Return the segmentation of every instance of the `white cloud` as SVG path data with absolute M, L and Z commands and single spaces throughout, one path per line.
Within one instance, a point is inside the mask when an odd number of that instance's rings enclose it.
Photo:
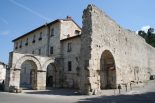
M 146 32 L 144 33 L 147 33 L 148 29 L 152 26 L 147 25 L 148 26 L 144 26 L 140 29 Z
M 139 29 L 138 31 L 137 29 L 136 34 L 138 34 Z
M 137 32 L 141 30 L 144 31 L 146 34 L 148 30 L 151 26 L 147 25 L 148 26 L 143 26 L 141 29 L 136 31 L 136 35 L 137 34 L 139 33 Z
M 15 1 L 16 0 L 9 0 L 9 1 L 17 6 L 26 10 L 39 17 L 47 21 L 50 21 L 50 19 L 37 12 L 26 6 L 20 3 Z

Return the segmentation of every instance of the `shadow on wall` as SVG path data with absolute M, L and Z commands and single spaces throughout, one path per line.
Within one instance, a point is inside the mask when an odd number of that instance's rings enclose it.
M 4 91 L 4 79 L 1 84 L 0 82 L 0 91 Z
M 4 91 L 4 87 L 1 83 L 0 86 L 0 91 Z
M 124 95 L 112 96 L 104 96 L 96 97 L 92 98 L 82 99 L 78 102 L 76 103 L 155 103 L 155 92 L 149 92 L 145 94 L 128 95 Z

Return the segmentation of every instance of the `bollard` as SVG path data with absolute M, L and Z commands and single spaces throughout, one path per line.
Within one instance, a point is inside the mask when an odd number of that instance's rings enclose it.
M 116 95 L 115 90 L 114 88 L 114 95 Z
M 132 83 L 130 81 L 130 90 L 132 90 Z
M 126 91 L 127 93 L 127 84 L 125 84 Z
M 119 95 L 121 92 L 121 85 L 120 84 L 118 85 Z

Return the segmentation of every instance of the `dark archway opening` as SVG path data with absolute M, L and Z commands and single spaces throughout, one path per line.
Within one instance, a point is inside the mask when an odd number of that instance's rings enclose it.
M 53 87 L 53 76 L 47 76 L 46 85 L 48 87 Z
M 46 87 L 48 88 L 52 87 L 56 87 L 56 81 L 57 83 L 56 78 L 56 74 L 57 70 L 56 72 L 56 66 L 52 63 L 51 63 L 47 66 L 46 79 Z
M 20 77 L 20 87 L 24 89 L 36 89 L 37 83 L 37 68 L 36 64 L 32 61 L 31 60 L 27 60 L 23 62 L 21 66 Z
M 101 56 L 100 63 L 101 72 L 100 73 L 100 88 L 103 89 L 115 89 L 117 87 L 116 84 L 116 73 L 115 62 L 114 58 L 112 54 L 109 50 L 105 50 L 102 54 Z

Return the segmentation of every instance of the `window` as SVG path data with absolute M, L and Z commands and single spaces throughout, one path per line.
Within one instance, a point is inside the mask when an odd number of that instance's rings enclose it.
M 70 61 L 68 61 L 68 71 L 71 71 L 72 69 L 72 62 Z
M 39 53 L 37 54 L 41 55 L 41 49 L 38 49 L 38 50 Z
M 54 36 L 54 28 L 52 28 L 51 31 L 51 37 Z
M 32 51 L 32 55 L 33 54 L 36 52 Z
M 68 43 L 68 50 L 66 51 L 71 52 L 72 51 L 71 44 L 72 43 Z
M 19 48 L 22 48 L 22 40 L 21 40 Z
M 53 54 L 53 47 L 50 47 L 50 54 Z
M 34 34 L 32 43 L 35 43 L 35 36 Z
M 25 46 L 28 46 L 28 37 L 26 40 Z
M 40 32 L 40 35 L 38 40 L 40 40 L 38 41 L 42 40 L 42 32 Z
M 17 41 L 15 48 L 16 49 L 18 49 L 18 43 Z
M 80 34 L 80 31 L 79 30 L 75 30 L 75 34 L 78 35 Z

